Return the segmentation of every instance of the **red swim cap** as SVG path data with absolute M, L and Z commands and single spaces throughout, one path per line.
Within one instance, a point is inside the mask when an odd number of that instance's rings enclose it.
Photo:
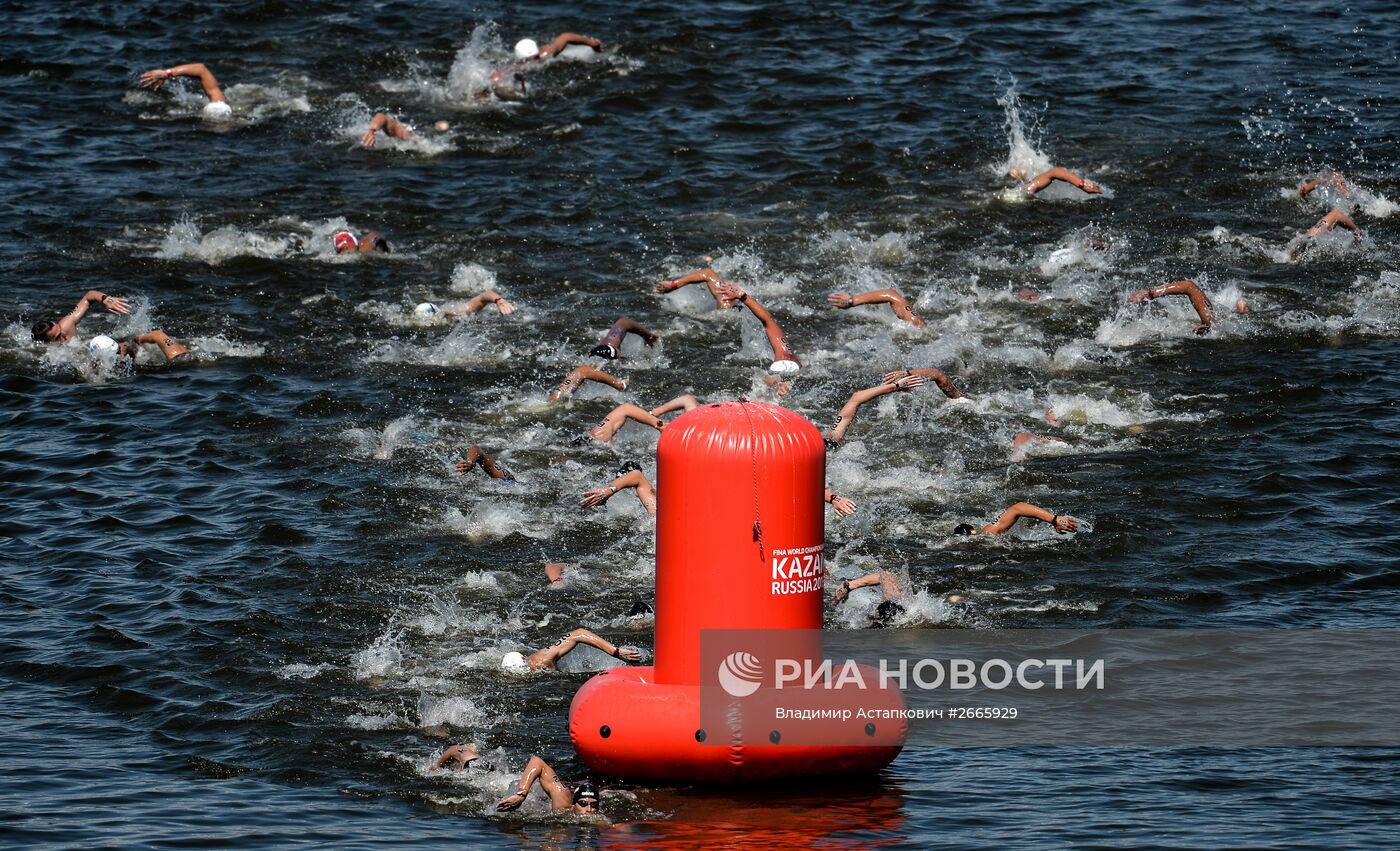
M 352 234 L 347 231 L 341 231 L 333 235 L 333 241 L 336 252 L 339 253 L 348 250 L 352 250 L 358 247 L 358 241 Z

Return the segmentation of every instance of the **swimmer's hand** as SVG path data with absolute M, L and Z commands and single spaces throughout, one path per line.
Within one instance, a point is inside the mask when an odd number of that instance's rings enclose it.
M 472 760 L 480 758 L 475 746 L 471 744 L 460 744 L 449 747 L 435 763 L 432 769 L 437 770 L 454 763 L 453 770 L 462 770 Z
M 1052 525 L 1057 533 L 1062 534 L 1076 532 L 1078 527 L 1077 520 L 1068 516 L 1056 516 L 1053 521 Z
M 497 811 L 503 812 L 516 810 L 523 804 L 528 794 L 518 791 L 498 802 L 496 806 Z
M 495 303 L 501 316 L 510 316 L 515 310 L 515 306 L 503 298 L 499 298 Z
M 94 301 L 100 304 L 110 312 L 118 314 L 130 314 L 130 305 L 127 299 L 103 294 L 97 291 L 91 291 L 84 297 L 89 301 Z
M 716 284 L 716 292 L 720 295 L 721 308 L 728 308 L 732 307 L 737 303 L 745 301 L 748 297 L 746 292 L 739 287 L 731 283 L 725 283 Z
M 459 460 L 456 464 L 456 470 L 460 475 L 464 475 L 468 473 L 476 467 L 477 463 L 476 461 Z
M 641 661 L 641 655 L 636 649 L 623 647 L 618 646 L 613 656 L 629 663 L 635 663 Z
M 833 600 L 834 604 L 839 605 L 844 602 L 848 598 L 850 591 L 849 580 L 842 580 L 840 584 L 836 586 L 836 589 L 833 595 Z
M 857 511 L 857 504 L 850 498 L 841 496 L 837 496 L 831 503 L 832 507 L 839 516 L 851 516 Z
M 171 76 L 166 69 L 153 69 L 143 73 L 140 78 L 140 85 L 145 88 L 156 90 L 160 89 L 163 85 Z
M 361 144 L 363 147 L 370 148 L 374 147 L 376 143 L 376 130 L 372 127 L 367 130 L 361 140 Z
M 1127 300 L 1127 304 L 1137 304 L 1153 299 L 1152 291 L 1148 289 L 1141 289 L 1130 294 Z
M 678 288 L 674 280 L 658 282 L 654 288 L 655 292 L 659 294 L 666 294 Z
M 854 297 L 847 293 L 833 293 L 828 298 L 828 302 L 835 307 L 843 310 L 851 308 L 854 304 Z
M 885 376 L 883 383 L 890 384 L 900 391 L 906 392 L 927 383 L 928 379 L 924 376 L 913 374 L 908 371 L 891 372 Z
M 589 508 L 604 505 L 612 495 L 616 494 L 616 489 L 610 486 L 606 486 L 587 491 L 581 501 L 580 506 L 584 508 Z
M 1085 179 L 1080 182 L 1079 187 L 1082 191 L 1089 194 L 1100 194 L 1102 190 L 1101 185 L 1091 180 Z
M 1204 335 L 1208 333 L 1212 327 L 1211 323 L 1204 323 L 1197 325 L 1194 329 L 1194 333 L 1197 335 Z

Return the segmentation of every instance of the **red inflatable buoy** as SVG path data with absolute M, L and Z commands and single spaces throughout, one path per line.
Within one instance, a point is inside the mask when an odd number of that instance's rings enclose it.
M 797 776 L 878 771 L 901 750 L 906 725 L 901 719 L 873 723 L 854 717 L 828 726 L 822 744 L 781 744 L 786 730 L 767 713 L 744 711 L 733 694 L 721 694 L 704 643 L 717 630 L 779 630 L 784 659 L 821 660 L 825 448 L 817 428 L 804 418 L 778 406 L 742 401 L 712 404 L 693 409 L 666 426 L 658 445 L 656 667 L 618 668 L 590 679 L 576 694 L 570 709 L 570 735 L 577 753 L 593 770 L 620 777 L 735 783 Z M 876 688 L 849 695 L 864 708 L 903 709 L 897 690 Z M 711 707 L 721 706 L 722 722 L 706 725 L 701 712 L 702 687 Z M 846 698 L 828 691 L 823 707 Z

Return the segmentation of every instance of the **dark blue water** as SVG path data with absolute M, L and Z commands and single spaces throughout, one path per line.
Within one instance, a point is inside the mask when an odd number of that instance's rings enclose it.
M 0 254 L 8 270 L 0 302 L 1 716 L 0 837 L 25 846 L 510 845 L 681 847 L 1391 845 L 1396 754 L 1361 750 L 908 750 L 874 781 L 744 792 L 604 783 L 611 828 L 548 817 L 538 801 L 508 819 L 489 811 L 532 751 L 579 777 L 563 721 L 579 675 L 507 681 L 494 670 L 502 651 L 539 646 L 576 624 L 649 649 L 651 629 L 629 627 L 627 607 L 652 595 L 653 524 L 626 494 L 594 513 L 575 506 L 625 458 L 653 471 L 655 435 L 632 424 L 611 447 L 569 445 L 621 400 L 653 406 L 675 396 L 774 398 L 760 378 L 769 353 L 758 327 L 689 290 L 658 297 L 651 285 L 694 268 L 703 254 L 774 309 L 805 366 L 785 404 L 825 426 L 848 396 L 896 367 L 934 365 L 956 377 L 971 401 L 951 405 L 930 388 L 867 406 L 828 465 L 832 486 L 860 502 L 856 517 L 828 523 L 828 559 L 840 576 L 883 565 L 917 591 L 901 627 L 1393 627 L 1400 600 L 1395 485 L 1400 459 L 1400 274 L 1396 256 L 1397 20 L 1389 4 L 874 4 L 852 8 L 803 3 L 616 4 L 260 3 L 3 3 Z M 123 336 L 160 326 L 196 350 L 173 367 L 148 350 L 135 370 L 27 339 L 30 322 L 65 312 L 88 287 L 133 298 L 132 318 L 92 312 L 81 329 Z M 603 38 L 604 56 L 539 69 L 523 103 L 475 100 L 482 76 L 523 35 L 543 40 L 565 29 Z M 620 366 L 628 391 L 591 388 L 556 406 L 545 395 L 620 314 L 652 326 L 663 340 Z M 1367 237 L 1322 239 L 1288 263 L 1282 249 L 1329 206 L 1293 190 L 1325 168 L 1341 168 L 1357 190 L 1345 202 Z M 1005 541 L 954 541 L 947 531 L 1024 498 L 1082 519 L 1074 538 L 1026 528 Z M 142 69 L 206 61 L 237 108 L 232 124 L 204 123 L 194 86 L 151 94 L 134 86 Z M 1063 165 L 1107 187 L 1092 200 L 1055 188 L 1025 202 L 1002 174 L 1013 165 Z M 1184 299 L 1126 308 L 1128 292 L 1190 276 L 1219 307 L 1217 328 L 1200 338 Z M 891 286 L 910 296 L 930 326 L 918 332 L 878 309 L 831 310 L 825 296 Z M 455 322 L 416 320 L 413 304 L 469 296 L 489 286 L 519 307 Z M 354 143 L 380 108 L 425 128 L 445 118 L 453 129 L 364 151 Z M 478 741 L 497 767 L 454 777 L 427 768 L 448 741 Z M 499 456 L 520 483 L 457 477 L 451 463 L 473 441 Z M 335 258 L 329 235 L 379 228 L 398 250 L 390 257 Z M 544 560 L 582 564 L 585 577 L 563 593 L 542 591 Z M 1010 439 L 1024 429 L 1067 441 L 1017 458 Z M 859 629 L 876 601 L 858 597 L 827 623 Z M 1032 304 L 1013 297 L 1024 286 L 1050 296 Z

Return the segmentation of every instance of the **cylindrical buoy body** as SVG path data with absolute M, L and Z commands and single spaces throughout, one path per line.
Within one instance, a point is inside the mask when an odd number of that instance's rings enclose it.
M 776 405 L 741 401 L 710 404 L 693 409 L 667 425 L 658 443 L 657 584 L 655 651 L 657 683 L 700 684 L 700 631 L 707 629 L 820 629 L 822 625 L 825 448 L 817 428 L 804 418 Z

